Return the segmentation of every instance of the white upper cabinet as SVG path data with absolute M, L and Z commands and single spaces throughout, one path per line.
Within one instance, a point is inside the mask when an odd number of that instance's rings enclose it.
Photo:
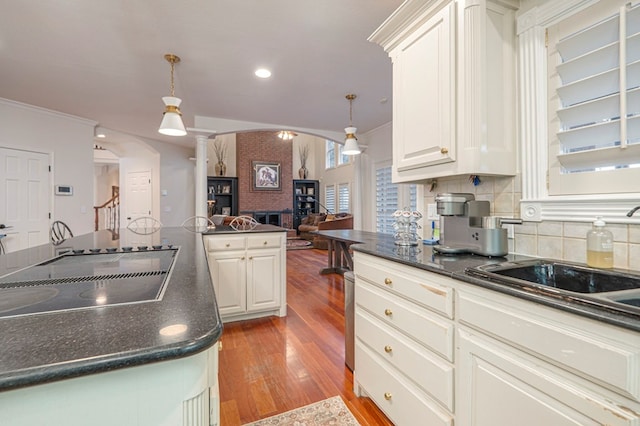
M 407 0 L 368 40 L 379 43 L 391 57 L 393 64 L 393 182 L 417 182 L 432 178 L 470 174 L 489 175 L 515 175 L 517 168 L 516 154 L 515 51 L 515 12 L 518 1 L 504 0 L 498 3 L 482 0 Z

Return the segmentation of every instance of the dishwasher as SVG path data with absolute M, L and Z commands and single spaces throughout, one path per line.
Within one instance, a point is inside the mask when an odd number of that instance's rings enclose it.
M 354 318 L 355 314 L 354 293 L 355 279 L 353 271 L 348 271 L 344 273 L 344 292 L 345 296 L 344 301 L 345 310 L 344 314 L 345 322 L 345 363 L 350 370 L 354 371 L 355 364 L 354 355 L 354 345 L 355 341 L 354 328 Z

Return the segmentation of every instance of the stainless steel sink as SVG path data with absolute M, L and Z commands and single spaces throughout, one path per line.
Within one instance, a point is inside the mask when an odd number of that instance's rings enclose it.
M 512 262 L 506 262 L 498 264 L 482 266 L 474 268 L 478 275 L 494 280 L 502 280 L 512 282 L 516 280 L 578 293 L 599 293 L 640 288 L 640 275 L 635 275 L 614 271 L 603 270 L 570 263 L 546 259 L 531 260 Z
M 519 288 L 585 304 L 594 305 L 611 310 L 640 315 L 640 275 L 627 271 L 598 269 L 579 264 L 549 259 L 533 259 L 527 260 L 499 263 L 470 268 L 464 272 L 468 275 L 495 283 Z

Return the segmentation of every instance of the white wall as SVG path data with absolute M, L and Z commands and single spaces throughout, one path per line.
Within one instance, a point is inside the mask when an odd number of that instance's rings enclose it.
M 93 141 L 95 122 L 88 120 L 0 98 L 0 146 L 50 154 L 52 159 L 52 184 L 72 185 L 74 189 L 72 196 L 55 196 L 51 187 L 52 201 L 52 220 L 61 220 L 69 224 L 75 235 L 93 231 L 93 201 L 94 197 L 93 178 L 94 171 L 93 156 Z
M 195 148 L 187 148 L 167 143 L 146 140 L 158 152 L 160 160 L 160 168 L 159 172 L 160 182 L 160 195 L 159 199 L 160 219 L 164 226 L 180 226 L 185 219 L 195 214 L 195 170 L 196 164 L 190 158 L 195 156 Z M 167 195 L 162 195 L 165 190 Z

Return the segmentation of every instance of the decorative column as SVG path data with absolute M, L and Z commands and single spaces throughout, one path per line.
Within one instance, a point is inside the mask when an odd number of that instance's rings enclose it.
M 208 217 L 207 206 L 207 151 L 208 135 L 196 135 L 196 164 L 194 181 L 195 180 L 194 188 L 195 192 L 195 215 L 198 216 Z

